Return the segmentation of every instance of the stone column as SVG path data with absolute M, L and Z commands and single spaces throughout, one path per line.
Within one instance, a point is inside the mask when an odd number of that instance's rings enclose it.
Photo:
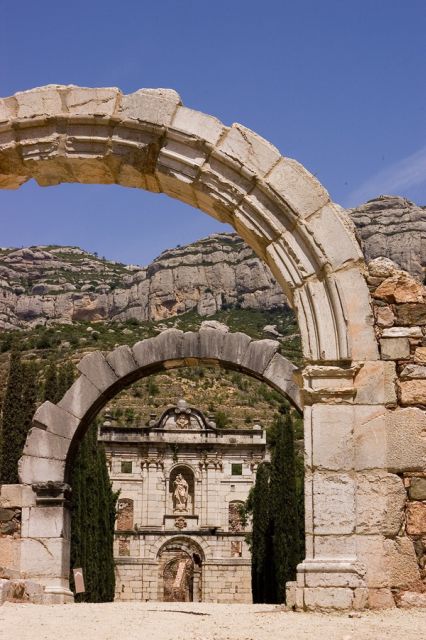
M 33 489 L 36 494 L 36 501 L 34 506 L 24 507 L 22 511 L 21 572 L 45 587 L 43 601 L 46 604 L 60 604 L 74 601 L 73 594 L 69 588 L 70 554 L 70 545 L 71 525 L 68 499 L 70 487 L 66 484 L 55 482 L 46 482 L 33 485 Z
M 361 608 L 365 607 L 367 592 L 365 578 L 366 568 L 358 557 L 356 541 L 356 504 L 357 482 L 355 464 L 354 432 L 356 419 L 354 378 L 357 372 L 357 367 L 318 366 L 307 366 L 304 372 L 305 472 L 305 502 L 306 558 L 298 567 L 297 585 L 288 585 L 290 603 L 305 609 L 340 609 Z

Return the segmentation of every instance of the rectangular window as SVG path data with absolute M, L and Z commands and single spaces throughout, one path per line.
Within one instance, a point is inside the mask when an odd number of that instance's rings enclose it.
M 242 474 L 242 463 L 232 463 L 231 466 L 231 474 L 234 476 L 241 476 Z
M 132 462 L 130 461 L 122 461 L 121 464 L 121 473 L 132 473 Z

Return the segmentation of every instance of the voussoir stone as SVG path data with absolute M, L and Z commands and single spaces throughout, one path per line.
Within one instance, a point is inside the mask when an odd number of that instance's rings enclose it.
M 279 152 L 274 146 L 258 135 L 249 129 L 240 124 L 236 123 L 228 130 L 226 135 L 217 146 L 216 150 L 236 161 L 243 167 L 252 171 L 257 175 L 264 175 L 277 163 L 281 156 Z
M 174 114 L 181 102 L 180 98 L 176 91 L 168 89 L 141 89 L 133 93 L 122 97 L 121 104 L 118 110 L 119 115 L 123 118 L 141 122 L 145 122 L 161 126 L 168 126 L 171 122 Z
M 118 347 L 106 355 L 106 360 L 111 368 L 113 369 L 118 378 L 122 378 L 138 369 L 139 365 L 135 362 L 131 348 L 127 345 L 123 345 Z
M 247 349 L 252 340 L 248 335 L 238 332 L 233 333 L 226 333 L 224 339 L 222 357 L 225 362 L 231 362 L 237 364 L 241 364 Z
M 266 182 L 279 196 L 283 198 L 295 213 L 302 217 L 307 217 L 329 202 L 329 196 L 327 192 L 317 180 L 299 163 L 295 160 L 288 158 L 282 158 L 266 178 Z
M 256 372 L 262 374 L 271 361 L 273 357 L 277 352 L 279 347 L 279 342 L 275 340 L 264 339 L 262 340 L 256 340 L 251 342 L 248 347 L 241 362 L 242 366 L 250 371 Z
M 45 429 L 50 432 L 66 438 L 72 439 L 79 424 L 79 420 L 76 416 L 55 404 L 51 403 L 50 401 L 46 401 L 37 409 L 33 418 L 33 424 L 41 429 Z
M 104 391 L 112 385 L 118 380 L 118 377 L 101 352 L 97 351 L 84 356 L 77 366 L 78 370 L 83 374 L 102 392 Z
M 82 419 L 99 398 L 101 394 L 100 390 L 85 376 L 81 375 L 73 384 L 58 404 L 59 407 L 64 409 L 78 418 Z

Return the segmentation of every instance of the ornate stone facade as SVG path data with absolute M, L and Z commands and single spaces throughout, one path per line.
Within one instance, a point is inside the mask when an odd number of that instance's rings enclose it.
M 240 509 L 255 479 L 256 467 L 252 461 L 260 462 L 266 455 L 265 433 L 258 425 L 245 430 L 217 429 L 214 422 L 181 400 L 177 405 L 166 410 L 158 420 L 151 420 L 148 426 L 135 428 L 121 427 L 107 420 L 100 429 L 99 438 L 104 444 L 111 463 L 110 474 L 114 490 L 120 490 L 117 511 L 115 551 L 116 567 L 116 600 L 206 601 L 215 602 L 251 602 L 251 580 L 250 553 L 244 538 L 248 530 L 243 525 Z

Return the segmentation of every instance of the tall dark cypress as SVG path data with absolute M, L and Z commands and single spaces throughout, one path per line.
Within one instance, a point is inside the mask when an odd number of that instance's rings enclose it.
M 252 554 L 252 594 L 254 603 L 263 603 L 270 602 L 274 592 L 274 562 L 272 544 L 273 525 L 270 501 L 270 464 L 263 463 L 258 466 L 255 484 L 250 498 L 252 515 L 252 540 L 251 544 Z
M 104 448 L 97 441 L 97 426 L 95 421 L 89 428 L 81 444 L 73 466 L 72 483 L 72 503 L 71 568 L 83 566 L 86 592 L 76 597 L 78 601 L 93 602 L 105 602 L 114 600 L 115 582 L 113 548 L 115 513 L 115 506 L 118 495 L 113 492 L 107 470 Z
M 24 414 L 22 405 L 23 383 L 23 370 L 20 352 L 13 350 L 10 356 L 8 380 L 3 404 L 2 423 L 2 442 L 1 479 L 3 483 L 18 483 L 18 461 L 22 454 L 22 441 L 23 419 Z
M 45 372 L 44 393 L 44 401 L 49 401 L 53 403 L 57 403 L 61 396 L 60 391 L 58 388 L 58 372 L 56 362 L 51 361 L 48 366 Z
M 296 471 L 293 426 L 291 416 L 288 412 L 276 419 L 278 430 L 274 449 L 272 455 L 270 485 L 270 500 L 273 516 L 273 553 L 275 565 L 275 594 L 274 601 L 280 603 L 285 601 L 285 582 L 296 579 L 296 566 L 300 560 L 300 552 L 298 504 L 296 485 Z

